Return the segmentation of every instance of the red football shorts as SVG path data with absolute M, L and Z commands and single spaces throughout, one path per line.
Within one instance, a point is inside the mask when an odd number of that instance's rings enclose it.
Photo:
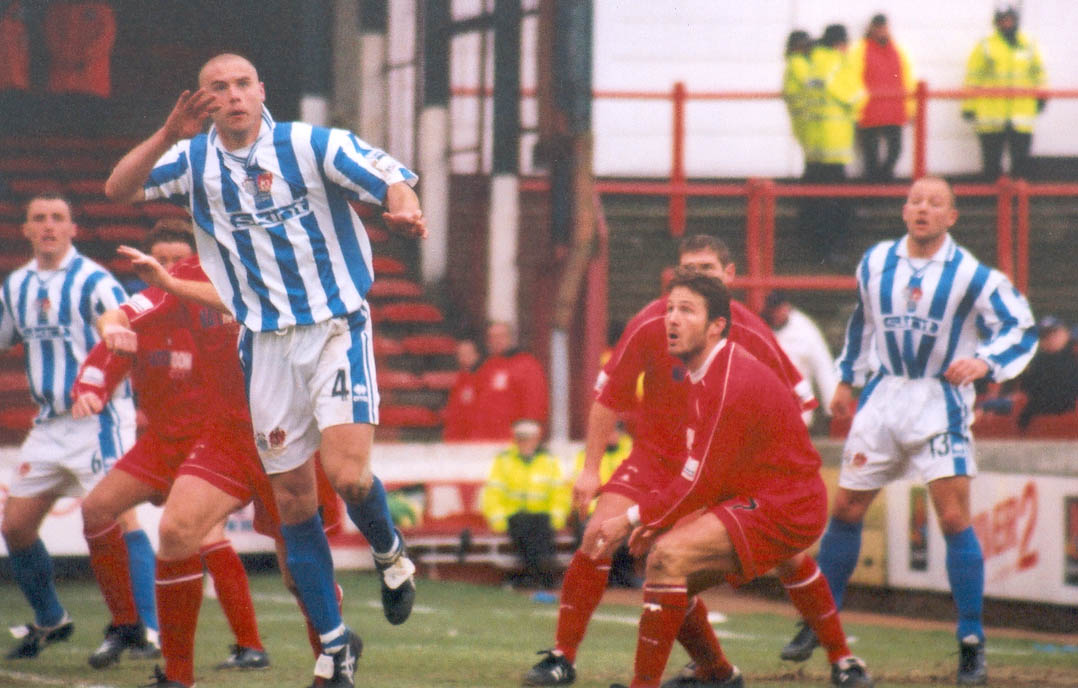
M 607 482 L 602 487 L 600 492 L 609 492 L 626 496 L 638 504 L 651 492 L 663 489 L 680 471 L 680 465 L 673 467 L 664 463 L 657 453 L 640 446 L 633 446 L 629 456 L 624 459 Z
M 787 483 L 781 490 L 760 493 L 749 497 L 737 497 L 726 500 L 710 510 L 725 526 L 741 565 L 741 575 L 731 574 L 726 579 L 734 586 L 742 585 L 766 573 L 774 567 L 810 547 L 821 535 L 826 524 L 828 507 L 826 489 L 822 480 L 817 476 L 813 479 Z
M 131 475 L 141 482 L 155 489 L 160 495 L 150 501 L 157 505 L 163 503 L 177 474 L 178 469 L 188 457 L 200 437 L 196 435 L 183 439 L 164 438 L 157 434 L 150 428 L 142 434 L 131 448 L 113 467 Z

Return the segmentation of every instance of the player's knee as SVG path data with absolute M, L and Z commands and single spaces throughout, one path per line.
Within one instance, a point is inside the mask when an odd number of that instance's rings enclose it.
M 99 530 L 115 520 L 117 515 L 114 509 L 110 507 L 108 501 L 99 497 L 92 492 L 84 499 L 81 505 L 81 513 L 85 531 L 95 531 Z
M 963 510 L 957 507 L 945 508 L 938 513 L 938 517 L 941 529 L 944 534 L 955 534 L 961 532 L 970 526 L 970 518 Z
M 193 523 L 184 518 L 170 517 L 167 513 L 161 520 L 159 528 L 160 549 L 162 554 L 167 554 L 166 558 L 171 560 L 186 557 L 198 552 L 202 534 L 198 532 Z
M 357 504 L 364 501 L 367 497 L 373 485 L 373 475 L 369 469 L 362 471 L 348 471 L 338 475 L 338 479 L 333 486 L 346 503 Z
M 653 546 L 647 558 L 646 577 L 649 582 L 668 582 L 685 579 L 688 573 L 687 562 L 684 551 L 674 543 L 668 540 L 659 539 Z

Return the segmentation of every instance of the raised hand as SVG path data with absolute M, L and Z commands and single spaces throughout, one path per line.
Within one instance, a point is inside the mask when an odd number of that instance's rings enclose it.
M 117 248 L 117 253 L 131 260 L 135 274 L 148 285 L 157 287 L 168 291 L 171 283 L 172 277 L 156 259 L 133 247 L 122 245 Z
M 201 88 L 193 93 L 189 90 L 182 91 L 173 109 L 168 116 L 163 128 L 170 139 L 174 141 L 191 138 L 201 132 L 207 117 L 217 109 L 213 95 Z

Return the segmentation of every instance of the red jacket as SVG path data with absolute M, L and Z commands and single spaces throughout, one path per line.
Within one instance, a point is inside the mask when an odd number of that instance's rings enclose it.
M 478 378 L 477 371 L 459 370 L 449 394 L 447 404 L 443 413 L 443 441 L 467 441 L 474 438 L 477 421 Z
M 865 38 L 851 52 L 851 59 L 854 63 L 861 62 L 860 69 L 865 89 L 868 93 L 868 99 L 864 105 L 859 120 L 859 127 L 869 127 L 906 124 L 913 112 L 913 100 L 895 94 L 910 93 L 914 88 L 911 66 L 902 49 L 891 39 L 884 46 L 874 40 Z
M 512 423 L 523 418 L 534 420 L 546 427 L 548 416 L 548 390 L 545 374 L 538 360 L 532 354 L 516 350 L 505 355 L 496 355 L 488 357 L 477 371 L 477 394 L 473 440 L 512 440 Z

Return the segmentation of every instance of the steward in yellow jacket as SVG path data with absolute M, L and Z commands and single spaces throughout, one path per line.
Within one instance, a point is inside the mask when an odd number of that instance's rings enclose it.
M 811 39 L 807 31 L 795 30 L 788 36 L 785 53 L 785 67 L 782 86 L 782 95 L 787 108 L 794 136 L 798 143 L 804 149 L 806 142 L 806 134 L 808 119 L 805 97 L 810 68 L 809 55 L 812 45 Z
M 846 54 L 847 39 L 845 29 L 839 26 L 840 32 L 830 27 L 810 54 L 805 102 L 807 122 L 805 137 L 806 162 L 845 165 L 852 161 L 855 125 L 865 98 L 865 93 L 860 76 Z
M 1028 160 L 1035 117 L 1044 109 L 1045 101 L 1034 96 L 973 96 L 963 102 L 962 117 L 972 123 L 981 141 L 985 176 L 993 182 L 1002 171 L 1002 155 L 1004 142 L 1009 143 L 1014 176 L 1028 176 Z M 991 35 L 978 42 L 968 58 L 965 86 L 969 88 L 1042 88 L 1046 83 L 1044 63 L 1037 46 L 1027 34 L 1018 30 L 1018 13 L 1010 7 L 996 13 L 994 22 L 996 29 Z

